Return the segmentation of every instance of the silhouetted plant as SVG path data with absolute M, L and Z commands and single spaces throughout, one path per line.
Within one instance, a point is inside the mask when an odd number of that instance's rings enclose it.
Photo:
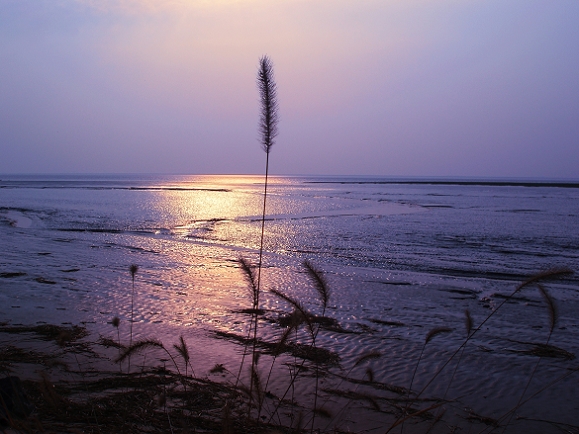
M 272 146 L 273 147 L 278 131 L 277 125 L 279 120 L 277 94 L 277 86 L 274 79 L 273 64 L 268 56 L 263 56 L 259 62 L 259 68 L 257 76 L 257 85 L 260 96 L 261 108 L 260 115 L 259 130 L 261 134 L 261 145 L 266 154 L 266 158 L 264 188 L 264 195 L 261 225 L 261 235 L 258 265 L 257 288 L 259 293 L 261 282 L 261 274 L 263 254 L 264 234 L 269 167 L 269 157 Z
M 195 375 L 193 368 L 190 362 L 190 356 L 189 349 L 182 335 L 179 338 L 179 343 L 173 345 L 174 349 L 180 354 L 183 359 L 185 367 L 185 377 L 189 376 L 188 375 L 188 366 L 191 367 L 191 372 L 194 377 Z
M 396 427 L 402 424 L 411 417 L 414 417 L 441 406 L 442 402 L 410 414 L 406 414 L 408 409 L 426 390 L 443 371 L 459 352 L 461 352 L 468 343 L 499 310 L 518 293 L 523 289 L 533 284 L 538 284 L 541 292 L 543 296 L 547 301 L 549 311 L 551 328 L 549 340 L 556 321 L 556 312 L 554 302 L 539 283 L 544 280 L 559 277 L 573 273 L 573 271 L 567 268 L 546 270 L 531 277 L 517 286 L 512 293 L 505 297 L 502 301 L 476 328 L 472 329 L 472 320 L 469 313 L 467 315 L 467 336 L 462 343 L 438 369 L 432 376 L 423 388 L 414 396 L 413 400 L 409 402 L 404 413 L 394 422 L 386 432 L 386 434 Z M 499 422 L 512 414 L 526 402 L 522 400 L 535 371 L 533 371 L 524 389 L 522 396 L 517 405 L 498 420 L 493 422 L 498 426 Z M 560 378 L 566 378 L 567 374 Z M 504 426 L 508 426 L 509 422 L 508 423 Z
M 549 333 L 547 337 L 545 345 L 548 346 L 557 321 L 557 312 L 554 300 L 541 283 L 536 283 L 540 293 L 545 300 L 548 308 L 549 320 Z M 508 417 L 508 419 L 504 427 L 503 432 L 504 433 L 512 418 L 516 410 L 522 406 L 524 398 L 535 375 L 538 367 L 542 359 L 542 355 L 540 355 L 532 371 L 522 392 L 516 405 L 498 420 L 499 422 Z
M 259 293 L 261 289 L 261 275 L 263 259 L 263 254 L 266 208 L 269 168 L 269 157 L 271 149 L 274 144 L 278 131 L 277 126 L 279 118 L 278 113 L 277 88 L 274 77 L 273 68 L 273 64 L 268 56 L 266 55 L 260 58 L 257 76 L 257 85 L 260 97 L 261 108 L 259 125 L 260 139 L 262 147 L 266 154 L 266 158 L 264 188 L 259 255 L 257 270 L 257 277 L 252 279 L 252 286 L 254 286 L 254 293 L 253 308 L 254 310 L 252 328 L 253 328 L 253 341 L 252 354 L 251 373 L 252 379 L 257 363 L 257 354 L 255 347 L 257 336 L 258 320 L 259 298 Z M 250 398 L 252 395 L 252 390 L 254 385 L 254 381 L 250 381 Z
M 305 324 L 309 335 L 311 339 L 310 347 L 314 352 L 317 350 L 316 339 L 321 327 L 321 323 L 314 329 L 314 322 L 315 316 L 310 313 L 300 301 L 277 290 L 273 289 L 269 292 L 288 303 L 292 308 L 291 319 L 285 332 L 283 333 L 278 345 L 282 345 L 289 337 L 292 331 L 296 332 L 300 325 Z M 307 259 L 303 264 L 319 296 L 322 306 L 322 318 L 325 313 L 330 293 L 329 287 L 323 274 L 314 266 Z M 316 382 L 314 392 L 314 399 L 311 422 L 311 430 L 313 433 L 316 415 L 328 415 L 327 411 L 322 408 L 318 408 L 317 404 L 319 389 L 319 366 L 320 362 L 319 358 L 315 358 L 314 362 Z M 306 359 L 303 358 L 301 364 L 295 367 L 295 370 L 285 391 L 269 418 L 269 423 L 277 413 L 281 404 L 291 389 L 293 390 L 296 381 L 304 367 Z
M 260 290 L 263 253 L 264 235 L 264 228 L 265 222 L 267 193 L 269 170 L 269 156 L 278 132 L 278 126 L 279 117 L 278 113 L 277 86 L 274 78 L 273 63 L 267 55 L 261 58 L 259 62 L 259 68 L 257 76 L 257 85 L 260 96 L 261 109 L 260 113 L 259 130 L 261 134 L 261 145 L 266 154 L 266 158 L 262 217 L 261 224 L 261 231 L 260 248 L 258 264 L 257 289 Z

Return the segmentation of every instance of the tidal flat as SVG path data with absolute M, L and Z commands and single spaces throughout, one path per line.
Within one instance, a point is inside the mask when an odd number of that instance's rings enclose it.
M 579 336 L 578 274 L 566 274 L 540 282 L 553 300 L 557 317 L 552 331 L 549 304 L 536 283 L 510 296 L 520 283 L 542 271 L 561 268 L 578 271 L 579 189 L 550 186 L 377 183 L 366 179 L 274 178 L 266 228 L 262 294 L 258 329 L 259 373 L 267 383 L 260 421 L 287 426 L 310 427 L 316 405 L 315 429 L 384 432 L 404 414 L 431 408 L 403 423 L 405 432 L 450 432 L 455 426 L 478 433 L 504 429 L 508 432 L 556 432 L 560 429 L 576 430 L 579 399 L 575 385 Z M 0 216 L 3 252 L 0 261 L 0 320 L 8 327 L 82 327 L 88 334 L 81 339 L 109 365 L 104 371 L 131 376 L 114 361 L 120 353 L 111 343 L 128 344 L 131 300 L 131 263 L 140 266 L 135 278 L 133 341 L 158 340 L 176 358 L 180 371 L 185 371 L 173 346 L 184 336 L 196 380 L 217 380 L 239 394 L 252 382 L 247 362 L 240 371 L 250 323 L 251 295 L 238 258 L 256 262 L 259 236 L 260 177 L 131 177 L 61 178 L 20 178 L 2 182 Z M 302 303 L 316 332 L 315 351 L 307 352 L 312 343 L 307 321 L 294 331 L 282 351 L 275 350 L 296 309 L 270 291 L 279 291 Z M 178 375 L 166 353 L 151 346 L 132 355 L 132 363 L 144 371 L 164 369 Z M 331 292 L 325 313 L 310 277 L 301 263 L 309 259 L 324 275 Z M 41 342 L 34 332 L 2 333 L 3 349 L 18 344 Z M 475 328 L 492 316 L 462 350 L 467 333 L 466 310 Z M 38 358 L 42 363 L 27 371 L 38 380 L 49 358 Z M 290 383 L 294 398 L 283 397 Z M 283 401 L 284 412 L 275 410 L 276 401 Z M 427 341 L 431 331 L 445 329 Z M 428 383 L 450 358 L 444 370 Z

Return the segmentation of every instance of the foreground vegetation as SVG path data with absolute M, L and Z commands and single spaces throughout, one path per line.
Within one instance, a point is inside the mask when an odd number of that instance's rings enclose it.
M 0 372 L 5 379 L 22 378 L 14 381 L 22 394 L 15 397 L 3 394 L 0 409 L 0 426 L 9 432 L 114 433 L 185 433 L 194 432 L 237 433 L 255 432 L 256 422 L 242 416 L 243 398 L 239 390 L 208 378 L 197 378 L 165 368 L 162 360 L 155 360 L 148 366 L 134 366 L 131 372 L 120 371 L 117 364 L 111 363 L 107 349 L 118 346 L 103 337 L 97 342 L 89 342 L 86 329 L 79 327 L 63 327 L 47 325 L 29 327 L 4 325 L 0 326 L 0 338 L 4 343 L 0 349 Z M 260 425 L 260 430 L 265 429 L 266 425 Z M 214 373 L 219 374 L 219 366 Z
M 515 426 L 517 410 L 538 393 L 543 392 L 556 383 L 566 381 L 579 370 L 572 354 L 549 344 L 557 319 L 556 304 L 543 285 L 543 281 L 570 274 L 570 269 L 552 270 L 532 277 L 515 288 L 479 325 L 475 325 L 467 310 L 465 314 L 465 338 L 452 354 L 431 372 L 418 390 L 413 387 L 427 347 L 436 338 L 451 331 L 444 327 L 435 328 L 426 333 L 420 354 L 402 355 L 416 362 L 409 386 L 396 385 L 375 380 L 370 362 L 379 360 L 382 354 L 372 351 L 361 354 L 352 366 L 340 366 L 340 355 L 319 347 L 317 340 L 322 329 L 339 330 L 339 323 L 324 315 L 330 292 L 323 274 L 308 262 L 305 267 L 318 294 L 322 315 L 314 315 L 300 302 L 278 291 L 271 291 L 287 305 L 287 311 L 276 320 L 283 331 L 277 340 L 266 340 L 254 335 L 256 321 L 263 321 L 266 313 L 254 305 L 243 312 L 249 316 L 247 336 L 219 331 L 214 337 L 240 344 L 245 349 L 238 372 L 228 372 L 224 366 L 217 365 L 208 373 L 195 372 L 186 342 L 182 337 L 170 347 L 154 339 L 133 342 L 130 335 L 125 346 L 118 334 L 93 340 L 84 327 L 30 326 L 0 325 L 0 371 L 4 379 L 18 377 L 18 386 L 23 391 L 16 399 L 1 392 L 0 421 L 10 432 L 161 433 L 211 432 L 219 433 L 340 431 L 339 414 L 355 406 L 363 414 L 370 412 L 383 415 L 384 424 L 377 432 L 455 432 L 460 426 L 449 425 L 444 410 L 451 407 L 457 396 L 425 396 L 427 387 L 445 370 L 449 390 L 470 341 L 507 302 L 524 288 L 534 284 L 543 296 L 550 320 L 549 333 L 544 342 L 534 344 L 527 354 L 537 357 L 535 367 L 520 385 L 520 399 L 499 418 L 486 417 L 470 410 L 462 417 L 462 427 L 476 433 L 509 432 Z M 569 364 L 556 380 L 531 393 L 529 388 L 541 359 L 550 357 L 568 360 Z M 242 260 L 239 264 L 247 280 L 254 303 L 256 289 L 254 267 Z M 269 386 L 272 373 L 287 375 L 285 393 L 275 395 Z M 579 426 L 547 421 L 549 426 L 573 433 L 579 432 Z M 298 382 L 308 383 L 308 399 L 295 390 Z M 134 364 L 136 354 L 145 354 L 147 363 Z M 366 366 L 362 379 L 352 374 L 353 370 Z M 331 377 L 336 381 L 321 387 L 320 379 Z M 118 329 L 119 321 L 113 318 L 112 325 Z M 245 360 L 250 366 L 242 368 Z

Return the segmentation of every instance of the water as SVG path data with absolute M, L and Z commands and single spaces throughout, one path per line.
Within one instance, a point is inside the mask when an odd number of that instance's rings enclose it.
M 419 390 L 465 338 L 464 311 L 468 308 L 476 326 L 489 315 L 520 282 L 540 271 L 557 267 L 579 270 L 579 185 L 521 185 L 513 181 L 500 184 L 454 182 L 433 184 L 370 178 L 274 177 L 270 183 L 265 230 L 264 288 L 275 288 L 299 299 L 309 310 L 320 315 L 322 308 L 301 264 L 306 258 L 325 273 L 332 291 L 326 315 L 336 319 L 342 329 L 320 331 L 319 344 L 339 354 L 342 362 L 331 373 L 343 375 L 367 350 L 383 351 L 383 358 L 357 367 L 349 374 L 360 379 L 371 365 L 375 380 L 408 388 L 427 332 L 435 327 L 450 327 L 454 332 L 435 337 L 426 349 L 412 389 Z M 263 201 L 263 178 L 248 176 L 4 176 L 0 180 L 0 320 L 14 323 L 84 323 L 95 333 L 113 337 L 111 318 L 118 316 L 126 333 L 131 301 L 130 264 L 137 264 L 135 312 L 137 337 L 158 337 L 169 342 L 181 333 L 194 345 L 198 370 L 204 373 L 216 363 L 225 363 L 234 372 L 242 349 L 213 337 L 215 330 L 243 334 L 247 333 L 247 316 L 238 311 L 251 306 L 251 298 L 237 261 L 241 256 L 257 263 Z M 448 423 L 482 427 L 465 408 L 472 408 L 476 414 L 497 418 L 516 403 L 538 357 L 524 353 L 538 343 L 545 343 L 549 334 L 549 312 L 538 290 L 532 286 L 500 309 L 471 342 L 461 361 L 448 396 L 461 397 L 449 405 Z M 520 432 L 531 432 L 524 418 L 542 419 L 578 425 L 579 396 L 576 373 L 541 393 L 518 412 Z M 550 344 L 574 354 L 579 354 L 579 278 L 577 274 L 546 283 L 546 288 L 557 301 L 558 319 Z M 542 358 L 531 388 L 540 388 L 578 364 L 561 358 Z M 354 416 L 345 416 L 331 423 L 357 431 L 382 422 L 384 414 L 371 411 L 364 425 Z M 289 307 L 267 291 L 261 299 L 270 320 Z M 443 397 L 452 369 L 432 384 L 425 395 Z M 265 338 L 274 340 L 282 331 L 275 323 L 264 321 L 260 333 Z M 548 432 L 554 425 L 534 421 L 535 432 Z

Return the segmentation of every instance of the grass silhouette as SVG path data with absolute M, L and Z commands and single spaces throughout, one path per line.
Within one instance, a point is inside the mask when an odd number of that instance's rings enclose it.
M 257 368 L 259 354 L 256 350 L 257 333 L 259 318 L 259 300 L 261 288 L 266 211 L 269 170 L 269 156 L 278 132 L 278 123 L 279 117 L 278 112 L 277 89 L 273 71 L 273 64 L 269 56 L 262 56 L 259 61 L 259 67 L 257 75 L 257 87 L 259 92 L 261 105 L 259 127 L 261 145 L 266 155 L 263 202 L 258 262 L 257 267 L 257 275 L 255 276 L 252 270 L 252 266 L 245 259 L 240 259 L 240 264 L 251 287 L 253 298 L 251 332 L 253 338 L 252 343 L 250 375 L 252 379 L 249 390 L 250 402 L 247 410 L 251 412 L 254 387 L 255 386 L 258 399 L 257 405 L 258 414 L 261 410 L 261 400 L 259 393 L 260 383 Z M 238 383 L 244 364 L 246 349 L 244 354 L 236 382 Z

